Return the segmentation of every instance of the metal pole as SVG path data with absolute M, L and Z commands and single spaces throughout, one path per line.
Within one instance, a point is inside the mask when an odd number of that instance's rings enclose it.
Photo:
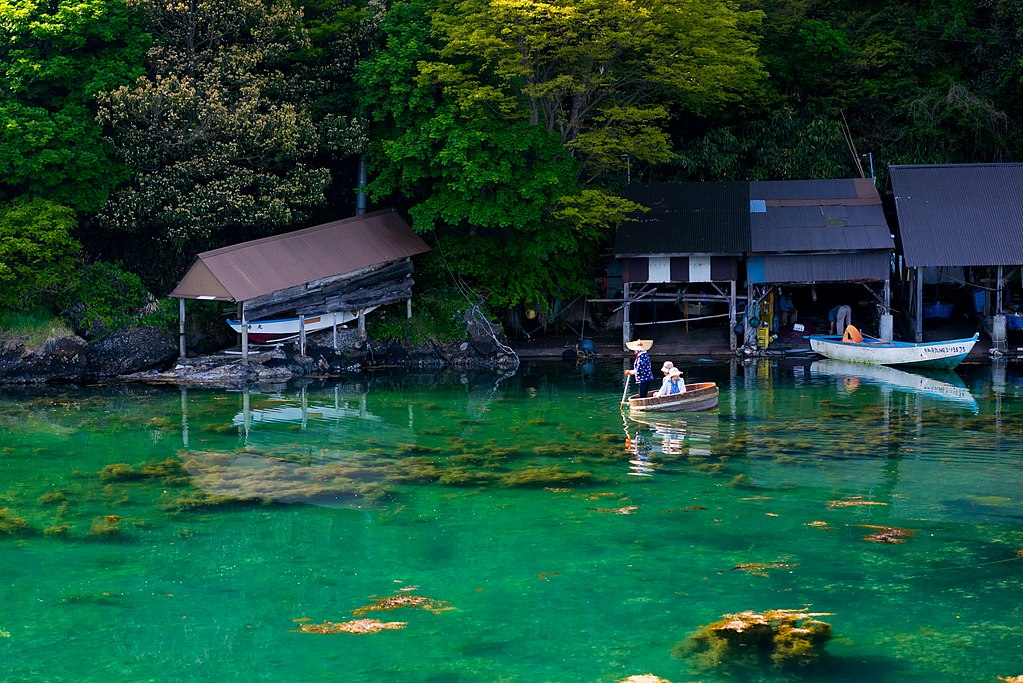
M 358 179 L 358 187 L 356 215 L 361 216 L 366 213 L 366 192 L 367 178 L 365 154 L 359 156 Z

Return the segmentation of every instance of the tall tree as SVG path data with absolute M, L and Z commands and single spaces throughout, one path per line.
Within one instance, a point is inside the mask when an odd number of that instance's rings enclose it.
M 757 18 L 716 0 L 701 0 L 680 5 L 659 0 L 626 0 L 540 3 L 505 0 L 455 2 L 412 0 L 395 4 L 382 27 L 386 43 L 360 71 L 365 110 L 375 121 L 382 169 L 372 188 L 377 195 L 399 192 L 409 200 L 416 230 L 434 232 L 451 269 L 468 274 L 488 291 L 494 304 L 542 303 L 546 294 L 563 295 L 585 291 L 591 286 L 587 268 L 597 248 L 632 205 L 607 190 L 607 183 L 618 179 L 634 161 L 658 162 L 669 158 L 669 140 L 662 128 L 672 104 L 695 110 L 732 102 L 760 76 L 754 42 L 745 28 Z
M 26 195 L 47 198 L 82 212 L 98 212 L 115 186 L 127 177 L 125 169 L 113 159 L 112 151 L 96 121 L 96 93 L 118 87 L 143 73 L 143 57 L 151 41 L 124 0 L 59 0 L 43 2 L 24 0 L 0 4 L 0 200 Z
M 127 255 L 130 262 L 158 259 L 173 267 L 160 269 L 164 285 L 171 283 L 196 250 L 267 233 L 300 223 L 321 203 L 330 180 L 329 170 L 305 163 L 318 151 L 317 128 L 303 103 L 291 101 L 284 73 L 278 68 L 285 55 L 308 46 L 299 11 L 284 0 L 200 0 L 189 3 L 164 3 L 153 0 L 134 0 L 146 16 L 155 41 L 147 56 L 149 72 L 132 84 L 101 94 L 99 120 L 106 126 L 120 156 L 132 167 L 132 182 L 113 196 L 99 218 L 106 229 L 134 233 L 148 253 Z

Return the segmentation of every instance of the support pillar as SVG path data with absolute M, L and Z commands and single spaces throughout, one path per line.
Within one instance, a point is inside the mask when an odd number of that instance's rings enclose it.
M 730 350 L 733 352 L 736 350 L 737 346 L 735 338 L 735 331 L 737 311 L 736 281 L 732 280 L 730 283 L 729 320 L 729 327 L 728 334 Z
M 241 343 L 242 359 L 244 364 L 247 365 L 249 360 L 248 355 L 249 348 L 248 329 L 248 324 L 244 307 L 244 304 L 239 304 L 239 308 L 241 312 L 240 318 L 241 324 Z
M 407 319 L 411 319 L 412 315 L 412 297 L 410 296 L 406 301 L 406 309 Z
M 179 359 L 185 359 L 187 355 L 185 326 L 186 312 L 185 298 L 179 298 Z
M 879 337 L 884 340 L 893 341 L 893 317 L 891 313 L 891 287 L 890 278 L 886 278 L 884 282 L 884 309 L 881 314 L 879 324 Z
M 630 287 L 628 282 L 624 282 L 623 285 L 623 345 L 632 339 L 632 325 L 630 317 Z
M 300 355 L 304 357 L 306 354 L 306 339 L 305 316 L 304 314 L 299 314 L 299 347 Z
M 1003 290 L 1003 266 L 999 265 L 997 268 L 996 281 L 996 315 L 1001 315 L 1003 312 L 1003 300 L 1002 296 Z
M 366 340 L 365 317 L 363 310 L 358 310 L 358 338 L 361 342 Z
M 922 323 L 923 319 L 923 275 L 921 266 L 915 269 L 915 304 L 914 308 L 915 340 L 918 344 L 923 341 Z

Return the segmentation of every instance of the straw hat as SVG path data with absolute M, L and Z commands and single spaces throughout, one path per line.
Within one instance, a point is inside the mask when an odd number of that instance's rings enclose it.
M 682 371 L 678 369 L 673 367 L 669 372 L 669 378 L 678 377 L 682 375 Z
M 670 370 L 675 367 L 671 361 L 665 361 L 662 366 L 661 368 L 661 372 L 670 372 Z
M 626 347 L 634 351 L 647 351 L 651 349 L 653 344 L 652 340 L 639 339 L 630 342 L 626 342 Z

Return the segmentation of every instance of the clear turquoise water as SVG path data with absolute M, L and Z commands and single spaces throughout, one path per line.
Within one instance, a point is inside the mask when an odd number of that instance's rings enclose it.
M 1023 374 L 1011 366 L 968 366 L 925 387 L 909 388 L 902 379 L 827 374 L 808 364 L 684 365 L 688 380 L 715 380 L 722 389 L 719 409 L 645 424 L 622 418 L 622 365 L 602 362 L 590 367 L 534 364 L 501 381 L 379 375 L 360 385 L 311 384 L 250 393 L 140 387 L 6 389 L 0 399 L 0 622 L 0 678 L 6 681 L 616 681 L 649 672 L 672 681 L 989 681 L 1023 673 Z M 734 611 L 805 607 L 827 613 L 835 635 L 822 662 L 807 671 L 707 669 L 695 656 L 672 652 L 698 628 Z M 360 635 L 300 633 L 298 620 L 344 622 L 374 598 L 403 592 L 445 602 L 446 610 L 403 609 L 368 612 L 366 618 L 406 622 L 405 629 Z M 861 524 L 915 531 L 900 544 L 866 542 Z M 761 576 L 732 568 L 742 563 L 782 564 Z M 167 461 L 183 466 L 148 471 L 142 465 Z M 118 462 L 132 467 L 119 473 L 103 469 Z M 111 515 L 107 534 L 93 525 Z

